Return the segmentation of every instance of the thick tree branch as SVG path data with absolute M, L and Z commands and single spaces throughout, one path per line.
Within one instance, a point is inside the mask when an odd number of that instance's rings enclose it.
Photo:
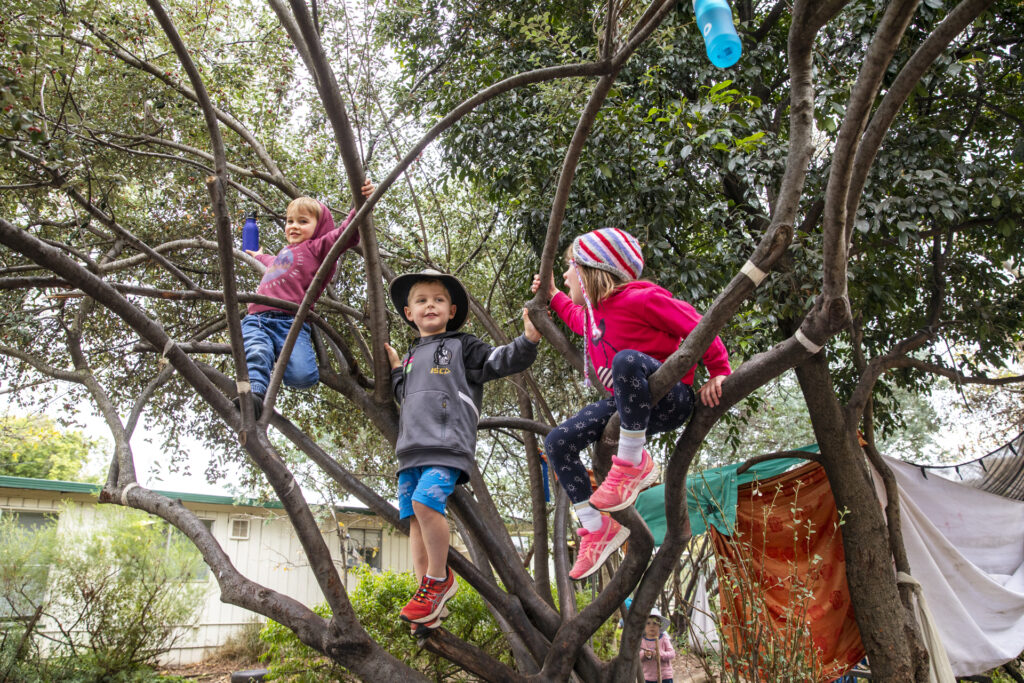
M 849 243 L 852 238 L 856 212 L 870 170 L 883 141 L 901 107 L 927 70 L 955 37 L 961 33 L 980 13 L 993 4 L 995 0 L 962 0 L 928 36 L 903 67 L 889 88 L 868 124 L 856 151 L 856 156 L 853 162 L 846 205 L 845 242 Z
M 167 37 L 191 83 L 206 123 L 214 160 L 215 175 L 207 178 L 207 187 L 215 217 L 219 259 L 229 336 L 238 384 L 243 430 L 248 432 L 253 416 L 253 408 L 250 399 L 251 392 L 238 312 L 231 231 L 224 191 L 227 181 L 226 157 L 218 118 L 200 75 L 172 20 L 163 7 L 160 0 L 146 0 Z
M 825 207 L 823 217 L 823 256 L 824 266 L 823 291 L 827 298 L 846 298 L 848 253 L 846 234 L 847 216 L 847 203 L 851 196 L 851 182 L 860 139 L 882 81 L 918 4 L 918 0 L 898 0 L 888 5 L 865 55 L 862 66 L 852 90 L 844 119 L 833 149 L 827 186 L 825 193 Z

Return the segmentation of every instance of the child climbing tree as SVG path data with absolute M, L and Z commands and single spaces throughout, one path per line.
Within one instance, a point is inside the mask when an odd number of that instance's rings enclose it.
M 503 485 L 496 466 L 470 472 L 470 484 L 447 501 L 469 554 L 449 553 L 449 562 L 497 614 L 516 664 L 508 667 L 439 627 L 422 644 L 485 680 L 622 681 L 633 672 L 644 622 L 688 539 L 683 491 L 687 472 L 701 444 L 728 411 L 776 377 L 796 369 L 837 504 L 848 511 L 843 537 L 857 619 L 876 680 L 911 681 L 923 671 L 917 640 L 890 567 L 902 563 L 896 516 L 886 519 L 867 486 L 857 429 L 869 439 L 897 419 L 888 382 L 926 391 L 931 376 L 995 383 L 988 373 L 1021 339 L 1020 147 L 1006 121 L 1021 119 L 1018 73 L 1024 8 L 977 0 L 949 3 L 892 2 L 878 9 L 849 1 L 734 4 L 744 57 L 725 72 L 708 63 L 689 3 L 404 3 L 386 7 L 274 1 L 245 9 L 224 2 L 195 7 L 149 0 L 108 5 L 14 1 L 4 5 L 0 222 L 3 378 L 13 388 L 90 401 L 105 419 L 115 445 L 101 500 L 158 514 L 192 540 L 217 578 L 222 600 L 276 620 L 312 647 L 366 680 L 422 679 L 371 638 L 356 618 L 322 533 L 281 450 L 285 443 L 394 527 L 408 530 L 388 501 L 392 477 L 377 477 L 398 433 L 386 345 L 405 335 L 403 322 L 389 315 L 383 292 L 395 273 L 434 268 L 470 281 L 469 327 L 496 347 L 509 342 L 533 272 L 549 282 L 556 259 L 575 236 L 606 225 L 630 225 L 660 283 L 704 312 L 701 322 L 648 380 L 656 400 L 695 365 L 718 334 L 727 340 L 734 363 L 716 407 L 698 405 L 687 426 L 656 454 L 665 474 L 668 533 L 655 553 L 650 533 L 632 509 L 612 513 L 630 533 L 629 550 L 591 604 L 577 613 L 567 548 L 568 506 L 564 495 L 546 506 L 537 439 L 567 415 L 566 385 L 582 380 L 585 358 L 548 314 L 543 288 L 528 303 L 533 322 L 556 351 L 491 394 L 480 421 L 486 449 L 512 449 L 520 482 L 528 479 L 534 562 L 523 567 L 497 507 Z M 165 422 L 171 439 L 188 432 L 233 445 L 284 506 L 331 612 L 329 619 L 239 573 L 205 525 L 183 506 L 139 485 L 130 437 L 143 417 Z M 312 294 L 299 303 L 280 355 L 288 355 L 303 321 L 312 323 L 320 380 L 317 397 L 280 391 L 284 364 L 271 373 L 259 417 L 231 400 L 247 390 L 240 307 L 255 302 L 258 273 L 235 236 L 244 213 L 256 207 L 265 223 L 282 219 L 288 200 L 314 195 L 341 219 L 352 196 L 357 210 L 307 289 L 326 292 L 312 311 Z M 633 594 L 617 657 L 601 661 L 586 641 Z M 599 481 L 609 469 L 619 424 L 613 415 L 591 459 Z M 378 188 L 364 201 L 359 192 L 369 168 Z M 359 232 L 359 253 L 339 256 Z

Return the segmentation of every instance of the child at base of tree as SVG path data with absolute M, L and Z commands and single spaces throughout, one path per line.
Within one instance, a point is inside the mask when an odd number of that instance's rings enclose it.
M 415 573 L 421 585 L 399 614 L 417 636 L 437 627 L 447 612 L 444 604 L 456 593 L 455 573 L 447 566 L 450 532 L 445 514 L 446 502 L 457 484 L 465 483 L 474 464 L 477 424 L 480 412 L 484 382 L 523 371 L 535 361 L 540 335 L 523 311 L 524 334 L 504 346 L 494 348 L 470 334 L 458 332 L 468 316 L 469 296 L 458 278 L 431 270 L 399 276 L 390 284 L 391 299 L 399 313 L 419 335 L 402 359 L 390 345 L 386 347 L 392 369 L 391 382 L 401 409 L 397 442 L 399 512 L 402 519 L 411 518 L 409 538 Z
M 570 295 L 559 291 L 552 280 L 547 283 L 552 308 L 572 331 L 584 337 L 584 358 L 591 360 L 600 380 L 613 395 L 589 405 L 551 431 L 545 440 L 545 451 L 581 522 L 579 551 L 569 577 L 579 581 L 595 572 L 628 537 L 629 531 L 603 512 L 619 511 L 633 504 L 639 492 L 656 481 L 660 470 L 644 447 L 647 434 L 673 430 L 686 423 L 694 408 L 694 367 L 653 407 L 647 380 L 677 348 L 702 318 L 693 307 L 654 283 L 638 280 L 644 261 L 638 242 L 629 234 L 618 228 L 604 228 L 577 237 L 567 252 L 568 267 L 562 276 Z M 611 469 L 599 488 L 591 493 L 590 477 L 580 458 L 580 451 L 599 440 L 609 419 L 617 410 L 621 421 L 617 456 L 613 456 Z M 720 402 L 722 381 L 731 371 L 725 346 L 717 336 L 701 358 L 712 378 L 699 391 L 703 404 L 714 407 Z M 534 277 L 532 288 L 536 293 L 540 286 L 539 275 Z
M 672 663 L 675 657 L 675 652 L 670 639 L 664 629 L 665 621 L 657 608 L 653 608 L 646 622 L 640 648 L 640 658 L 643 676 L 645 683 L 673 683 L 673 670 Z
M 354 207 L 339 227 L 335 227 L 333 216 L 326 205 L 310 197 L 298 197 L 289 204 L 286 212 L 285 233 L 286 245 L 274 256 L 263 253 L 262 249 L 246 252 L 267 267 L 256 293 L 300 304 L 325 257 L 351 220 L 355 212 Z M 272 370 L 294 321 L 295 312 L 259 303 L 250 303 L 241 325 L 254 409 L 257 419 L 261 413 Z M 303 390 L 315 386 L 319 379 L 318 365 L 311 341 L 311 325 L 305 321 L 287 362 L 283 380 L 286 386 Z M 369 197 L 376 187 L 367 179 L 361 189 L 362 196 Z M 336 263 L 315 298 L 318 299 L 336 272 Z M 358 244 L 359 236 L 357 231 L 342 252 Z

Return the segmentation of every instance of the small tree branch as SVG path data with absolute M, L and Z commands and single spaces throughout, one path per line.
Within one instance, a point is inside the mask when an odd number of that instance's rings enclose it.
M 215 175 L 207 178 L 207 187 L 215 217 L 220 266 L 229 336 L 239 389 L 243 431 L 248 431 L 253 417 L 248 372 L 243 344 L 237 304 L 233 257 L 232 239 L 224 189 L 227 179 L 226 157 L 217 115 L 198 71 L 172 20 L 163 7 L 160 0 L 146 0 L 172 46 L 182 66 L 191 82 L 207 126 L 214 160 Z

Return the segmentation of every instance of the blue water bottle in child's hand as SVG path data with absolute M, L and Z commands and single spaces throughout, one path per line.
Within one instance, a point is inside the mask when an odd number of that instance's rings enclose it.
M 259 232 L 256 217 L 256 210 L 246 214 L 246 219 L 242 231 L 242 249 L 248 251 L 259 251 Z
M 698 28 L 701 32 L 705 42 L 707 55 L 709 59 L 716 67 L 725 68 L 732 66 L 738 61 L 741 54 L 741 42 L 736 32 L 733 22 L 732 11 L 726 0 L 693 0 L 693 4 Z

